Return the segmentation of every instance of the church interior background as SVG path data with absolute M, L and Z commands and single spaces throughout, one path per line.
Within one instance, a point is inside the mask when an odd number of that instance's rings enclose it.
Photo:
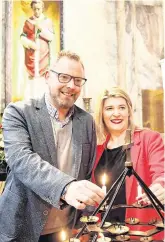
M 148 127 L 158 131 L 164 135 L 164 106 L 165 64 L 164 65 L 165 47 L 165 1 L 161 0 L 130 0 L 126 1 L 102 0 L 65 0 L 61 1 L 45 1 L 45 14 L 52 18 L 54 24 L 55 32 L 54 54 L 62 48 L 77 52 L 82 58 L 85 65 L 86 77 L 88 79 L 78 100 L 77 105 L 88 111 L 93 115 L 99 91 L 103 88 L 107 88 L 111 86 L 119 86 L 125 89 L 131 96 L 134 106 L 135 121 L 138 125 Z M 20 42 L 20 33 L 24 20 L 30 13 L 28 11 L 30 0 L 2 0 L 0 4 L 0 27 L 1 31 L 0 46 L 1 50 L 0 63 L 0 112 L 3 113 L 4 109 L 9 102 L 23 99 L 24 77 L 22 63 L 22 52 Z
M 137 125 L 150 128 L 160 132 L 164 138 L 165 126 L 164 118 L 165 108 L 165 94 L 164 90 L 165 86 L 165 0 L 77 0 L 65 0 L 61 1 L 53 0 L 49 1 L 45 0 L 45 15 L 51 18 L 54 24 L 55 35 L 55 39 L 52 52 L 54 56 L 61 49 L 65 49 L 73 51 L 79 54 L 84 62 L 87 81 L 76 104 L 93 115 L 97 101 L 97 96 L 102 89 L 108 88 L 114 86 L 119 86 L 125 89 L 129 94 L 133 102 L 134 108 L 135 122 Z M 24 74 L 23 57 L 23 48 L 20 42 L 20 35 L 23 23 L 30 14 L 29 9 L 30 0 L 0 0 L 0 29 L 1 33 L 0 44 L 0 115 L 2 116 L 6 105 L 10 102 L 24 99 L 24 90 L 26 83 L 26 79 Z M 4 187 L 4 182 L 0 182 L 0 195 Z M 37 84 L 36 91 L 40 88 L 40 83 Z

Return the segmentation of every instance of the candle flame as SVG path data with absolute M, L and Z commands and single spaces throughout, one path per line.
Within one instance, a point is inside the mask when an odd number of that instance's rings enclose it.
M 62 230 L 61 233 L 61 237 L 62 241 L 65 241 L 66 239 L 66 235 L 65 231 Z
M 106 182 L 106 174 L 104 173 L 102 177 L 102 185 L 105 186 Z

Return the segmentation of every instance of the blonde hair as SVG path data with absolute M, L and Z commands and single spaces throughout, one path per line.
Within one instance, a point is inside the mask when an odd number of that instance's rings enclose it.
M 97 101 L 98 101 L 96 108 L 95 115 L 96 129 L 97 139 L 97 143 L 99 144 L 103 144 L 101 143 L 105 142 L 107 135 L 109 134 L 104 123 L 103 118 L 103 108 L 105 100 L 111 97 L 119 97 L 124 98 L 128 107 L 129 115 L 129 125 L 128 129 L 132 130 L 131 131 L 131 138 L 136 128 L 139 128 L 134 124 L 133 117 L 133 113 L 132 102 L 128 94 L 122 89 L 118 87 L 112 87 L 112 88 L 108 90 L 104 90 L 99 97 Z
M 58 62 L 62 57 L 66 57 L 72 60 L 74 60 L 78 62 L 80 62 L 80 63 L 82 66 L 84 70 L 84 66 L 82 61 L 79 55 L 75 53 L 68 50 L 61 50 L 57 55 L 56 62 Z

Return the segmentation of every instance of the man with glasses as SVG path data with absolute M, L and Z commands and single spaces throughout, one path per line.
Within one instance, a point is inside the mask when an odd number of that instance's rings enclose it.
M 93 205 L 96 203 L 100 203 L 104 196 L 102 189 L 89 181 L 95 153 L 96 139 L 94 122 L 92 116 L 78 107 L 74 104 L 80 94 L 82 87 L 86 81 L 84 67 L 78 55 L 74 53 L 66 51 L 61 51 L 58 55 L 56 62 L 46 74 L 46 82 L 48 86 L 48 90 L 42 99 L 35 99 L 24 102 L 13 103 L 9 104 L 5 111 L 3 118 L 4 140 L 5 145 L 6 159 L 10 169 L 7 179 L 5 189 L 0 198 L 0 242 L 7 242 L 11 241 L 24 242 L 48 242 L 61 241 L 60 234 L 62 228 L 71 228 L 77 223 L 77 219 L 79 215 L 79 211 L 84 209 L 88 205 Z

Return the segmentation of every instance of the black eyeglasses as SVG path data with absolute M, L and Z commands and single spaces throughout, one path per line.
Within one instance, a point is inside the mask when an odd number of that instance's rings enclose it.
M 53 70 L 49 70 L 52 71 L 54 74 L 55 72 L 58 76 L 58 81 L 61 83 L 67 83 L 71 81 L 72 79 L 74 80 L 74 84 L 79 87 L 83 86 L 87 80 L 86 78 L 76 77 L 66 74 L 62 73 L 59 73 Z

